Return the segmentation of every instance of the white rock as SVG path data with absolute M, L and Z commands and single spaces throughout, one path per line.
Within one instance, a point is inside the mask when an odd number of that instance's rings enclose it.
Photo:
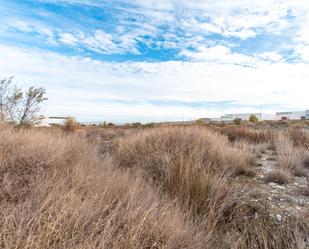
M 279 214 L 277 214 L 276 217 L 277 221 L 280 222 L 282 221 L 282 216 Z

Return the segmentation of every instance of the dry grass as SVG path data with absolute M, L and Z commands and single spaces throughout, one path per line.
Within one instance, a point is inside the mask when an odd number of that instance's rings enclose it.
M 71 136 L 62 138 L 60 134 L 29 131 L 16 132 L 12 130 L 1 130 L 0 153 L 1 172 L 0 173 L 1 202 L 0 221 L 0 248 L 7 248 L 162 248 L 198 248 L 202 240 L 195 228 L 185 221 L 186 217 L 178 211 L 176 206 L 164 199 L 139 177 L 132 177 L 129 173 L 123 172 L 111 171 L 106 159 L 103 163 L 96 153 L 96 149 L 88 145 L 85 140 Z
M 216 173 L 232 174 L 238 167 L 245 168 L 250 168 L 252 161 L 250 155 L 238 148 L 231 146 L 226 138 L 205 128 L 194 127 L 184 128 L 179 126 L 174 128 L 158 128 L 139 132 L 118 140 L 115 147 L 117 157 L 121 166 L 129 167 L 133 165 L 149 172 L 156 178 L 163 178 L 175 175 L 188 175 L 180 171 L 195 170 Z
M 300 128 L 291 128 L 289 129 L 288 130 L 288 136 L 291 140 L 294 146 L 305 149 L 309 150 L 309 136 L 308 132 L 306 132 Z
M 82 134 L 70 133 L 64 134 L 60 131 L 34 130 L 24 130 L 16 131 L 8 127 L 0 127 L 0 248 L 142 248 L 202 248 L 221 249 L 239 248 L 243 249 L 256 248 L 284 249 L 289 248 L 304 248 L 304 237 L 308 235 L 309 228 L 305 218 L 297 219 L 292 218 L 284 224 L 279 224 L 271 214 L 267 205 L 251 186 L 246 184 L 254 169 L 252 165 L 252 155 L 246 150 L 230 144 L 227 138 L 202 127 L 172 128 L 158 128 L 125 133 L 120 132 L 107 138 L 115 141 L 109 152 L 102 154 L 96 143 L 91 143 Z
M 278 132 L 274 140 L 274 143 L 277 154 L 277 160 L 280 168 L 297 176 L 299 176 L 303 174 L 306 163 L 308 153 L 306 148 L 305 147 L 297 146 L 296 147 L 294 143 L 290 136 L 289 132 L 281 131 L 282 132 Z
M 180 205 L 183 210 L 190 210 L 191 215 L 203 230 L 209 248 L 284 248 L 288 243 L 296 248 L 298 242 L 302 240 L 297 234 L 299 224 L 295 225 L 295 229 L 290 235 L 289 226 L 283 228 L 279 226 L 269 213 L 267 206 L 261 197 L 258 203 L 252 202 L 251 196 L 255 194 L 255 190 L 243 184 L 238 185 L 235 176 L 242 175 L 252 176 L 251 157 L 246 151 L 231 145 L 226 138 L 207 129 L 195 127 L 181 128 L 165 128 L 143 131 L 137 134 L 119 139 L 116 143 L 115 154 L 121 168 L 129 168 L 142 173 L 150 182 L 164 193 L 166 193 Z M 277 240 L 274 245 L 273 240 Z
M 265 180 L 267 182 L 273 182 L 282 185 L 289 183 L 291 179 L 291 177 L 288 173 L 287 171 L 283 171 L 283 170 L 278 169 L 270 172 L 266 175 Z
M 244 140 L 250 143 L 254 143 L 256 144 L 263 143 L 267 143 L 271 141 L 273 137 L 272 131 L 268 129 L 257 129 L 245 127 L 241 127 L 229 125 L 221 127 L 216 126 L 212 128 L 218 131 L 223 135 L 227 136 L 230 141 L 233 142 L 241 140 Z
M 65 130 L 63 131 L 70 132 L 75 132 L 79 127 L 79 125 L 74 118 L 70 118 L 66 119 L 63 129 Z

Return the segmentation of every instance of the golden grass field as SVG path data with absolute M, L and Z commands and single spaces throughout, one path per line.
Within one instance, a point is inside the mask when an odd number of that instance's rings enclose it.
M 0 125 L 0 248 L 40 249 L 45 248 L 81 248 L 147 248 L 158 249 L 199 248 L 222 249 L 234 248 L 301 249 L 309 248 L 309 138 L 308 127 L 293 125 L 284 128 L 225 125 L 201 125 L 122 128 L 118 127 L 81 127 L 77 129 L 37 128 L 17 130 L 9 125 Z

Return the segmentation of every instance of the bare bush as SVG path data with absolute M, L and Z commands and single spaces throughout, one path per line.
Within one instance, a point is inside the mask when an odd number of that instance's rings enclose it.
M 67 119 L 66 120 L 64 124 L 64 131 L 69 132 L 75 132 L 79 127 L 79 125 L 74 118 L 71 117 Z
M 40 88 L 31 87 L 24 92 L 19 88 L 12 85 L 13 76 L 11 78 L 0 80 L 0 120 L 14 124 L 20 126 L 28 126 L 36 124 L 40 121 L 43 117 L 39 115 L 41 105 L 47 98 L 45 97 L 46 93 L 45 89 L 40 87 Z
M 304 167 L 303 163 L 305 159 L 306 153 L 306 149 L 302 147 L 294 146 L 294 142 L 290 139 L 289 135 L 282 131 L 283 132 L 278 132 L 278 134 L 275 138 L 274 142 L 277 153 L 277 159 L 279 166 L 282 170 L 285 170 L 294 174 L 303 171 L 303 167 Z

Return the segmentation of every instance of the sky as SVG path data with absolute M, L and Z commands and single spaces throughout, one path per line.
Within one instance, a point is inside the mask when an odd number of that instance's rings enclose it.
M 45 115 L 71 115 L 82 121 L 144 122 L 159 121 L 184 120 L 206 117 L 217 117 L 225 113 L 238 112 L 256 112 L 262 110 L 267 113 L 285 110 L 300 110 L 309 109 L 309 0 L 142 0 L 0 0 L 0 79 L 15 76 L 15 83 L 24 88 L 31 86 L 41 86 L 47 88 L 48 100 L 41 109 Z

